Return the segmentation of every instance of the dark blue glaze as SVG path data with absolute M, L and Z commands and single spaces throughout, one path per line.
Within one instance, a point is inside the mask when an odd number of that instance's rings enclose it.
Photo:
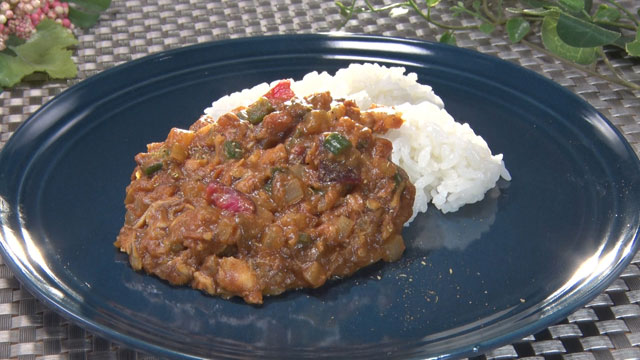
M 462 49 L 413 40 L 362 36 L 298 35 L 213 42 L 153 55 L 103 72 L 67 90 L 39 110 L 13 136 L 0 154 L 1 247 L 6 262 L 25 287 L 48 305 L 92 331 L 138 349 L 172 357 L 237 357 L 292 358 L 338 356 L 349 358 L 459 356 L 483 352 L 552 325 L 597 295 L 622 272 L 636 251 L 639 224 L 640 166 L 634 151 L 613 126 L 588 104 L 559 86 L 534 73 L 498 59 Z M 216 97 L 262 82 L 288 77 L 297 78 L 311 70 L 335 70 L 356 61 L 405 66 L 441 95 L 449 112 L 460 122 L 467 122 L 487 141 L 494 153 L 503 153 L 514 181 L 503 182 L 483 201 L 446 216 L 433 209 L 419 217 L 404 233 L 408 248 L 400 262 L 375 264 L 348 279 L 333 281 L 320 289 L 291 292 L 267 299 L 262 306 L 248 306 L 241 301 L 216 299 L 130 270 L 127 259 L 112 246 L 124 218 L 124 190 L 134 165 L 133 156 L 150 142 L 163 140 L 171 127 L 188 127 Z

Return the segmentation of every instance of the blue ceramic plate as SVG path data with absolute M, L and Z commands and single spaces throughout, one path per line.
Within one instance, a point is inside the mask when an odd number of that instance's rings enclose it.
M 338 356 L 349 358 L 459 356 L 487 351 L 552 325 L 592 299 L 622 272 L 637 249 L 639 223 L 640 169 L 638 158 L 619 132 L 587 103 L 543 77 L 506 62 L 463 49 L 411 40 L 362 36 L 309 35 L 242 39 L 209 43 L 154 55 L 106 71 L 72 87 L 40 109 L 12 136 L 0 155 L 1 246 L 6 262 L 28 290 L 51 307 L 90 330 L 135 348 L 171 357 L 235 357 L 290 358 Z M 348 279 L 333 281 L 318 290 L 295 291 L 266 299 L 263 306 L 249 306 L 240 301 L 208 297 L 193 289 L 171 286 L 161 280 L 132 271 L 125 257 L 112 246 L 124 219 L 123 193 L 134 165 L 133 157 L 150 142 L 164 140 L 171 127 L 187 127 L 217 97 L 265 81 L 288 77 L 297 78 L 312 70 L 335 70 L 351 62 L 366 62 L 404 66 L 441 95 L 449 112 L 460 122 L 468 122 L 496 153 L 502 153 L 514 180 L 500 183 L 483 202 L 466 207 L 457 213 L 444 215 L 432 208 L 404 230 L 408 249 L 400 262 L 374 264 Z

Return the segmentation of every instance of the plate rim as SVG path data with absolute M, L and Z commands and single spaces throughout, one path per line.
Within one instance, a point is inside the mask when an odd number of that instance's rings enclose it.
M 4 157 L 12 145 L 12 139 L 44 112 L 62 98 L 69 96 L 99 80 L 121 71 L 183 52 L 187 53 L 198 49 L 229 44 L 248 43 L 255 41 L 284 41 L 288 39 L 309 39 L 319 41 L 334 41 L 339 39 L 357 42 L 366 41 L 379 41 L 393 43 L 401 43 L 438 48 L 453 52 L 460 52 L 470 56 L 483 58 L 530 74 L 537 77 L 565 95 L 578 100 L 598 114 L 622 142 L 629 153 L 633 155 L 636 167 L 640 168 L 640 161 L 637 154 L 626 138 L 614 124 L 584 99 L 566 88 L 536 72 L 503 59 L 476 51 L 418 39 L 361 34 L 325 33 L 315 34 L 286 34 L 254 36 L 241 38 L 216 40 L 177 48 L 152 54 L 114 66 L 87 78 L 69 87 L 48 101 L 24 121 L 17 128 L 0 152 L 0 160 Z M 5 229 L 0 229 L 0 253 L 12 273 L 29 292 L 56 312 L 97 334 L 140 350 L 165 356 L 176 356 L 193 359 L 200 357 L 123 334 L 106 325 L 98 323 L 71 311 L 30 278 L 27 271 L 15 261 L 14 254 L 6 244 Z M 638 228 L 628 241 L 630 251 L 628 255 L 622 257 L 600 281 L 579 297 L 578 302 L 574 296 L 568 305 L 536 320 L 529 324 L 514 331 L 468 347 L 458 349 L 437 357 L 456 357 L 481 353 L 543 329 L 564 318 L 577 309 L 583 306 L 599 294 L 613 281 L 618 277 L 631 262 L 640 245 Z M 6 207 L 4 198 L 0 192 L 0 226 L 6 227 Z M 0 183 L 4 180 L 0 177 Z

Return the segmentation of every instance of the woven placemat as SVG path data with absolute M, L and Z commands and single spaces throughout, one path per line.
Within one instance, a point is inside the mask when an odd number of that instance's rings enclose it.
M 0 94 L 0 148 L 21 123 L 44 103 L 71 85 L 99 72 L 124 62 L 157 52 L 187 45 L 222 39 L 275 34 L 329 32 L 337 29 L 342 20 L 333 1 L 293 0 L 268 1 L 264 0 L 217 1 L 195 0 L 114 0 L 111 7 L 91 29 L 76 32 L 80 42 L 73 58 L 79 65 L 79 75 L 75 80 L 22 84 Z M 558 324 L 514 343 L 477 357 L 492 359 L 528 358 L 533 359 L 640 359 L 640 257 L 636 256 L 629 267 L 605 292 Z M 152 357 L 118 345 L 87 332 L 53 312 L 24 290 L 0 259 L 0 359 L 142 359 Z M 640 153 L 640 93 L 584 74 L 525 45 L 511 44 L 499 34 L 489 35 L 476 31 L 461 31 L 456 34 L 459 46 L 499 57 L 535 71 L 559 83 L 582 97 L 614 123 L 636 150 Z M 410 13 L 392 18 L 384 14 L 365 13 L 350 22 L 340 30 L 349 32 L 435 40 L 439 32 L 418 16 Z M 614 58 L 613 63 L 617 71 L 632 79 L 640 79 L 640 63 Z M 462 20 L 437 12 L 432 16 L 439 21 L 461 24 Z M 637 3 L 633 1 L 620 1 L 625 7 Z

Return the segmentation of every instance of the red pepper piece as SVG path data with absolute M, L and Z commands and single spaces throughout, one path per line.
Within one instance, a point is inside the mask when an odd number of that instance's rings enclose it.
M 294 97 L 295 93 L 291 90 L 290 85 L 291 85 L 289 80 L 282 80 L 267 92 L 264 96 L 272 102 L 282 103 Z
M 228 186 L 226 186 L 216 181 L 213 181 L 208 184 L 206 191 L 208 202 L 221 209 L 236 213 L 240 212 L 249 214 L 255 212 L 255 205 L 252 200 L 242 193 Z

